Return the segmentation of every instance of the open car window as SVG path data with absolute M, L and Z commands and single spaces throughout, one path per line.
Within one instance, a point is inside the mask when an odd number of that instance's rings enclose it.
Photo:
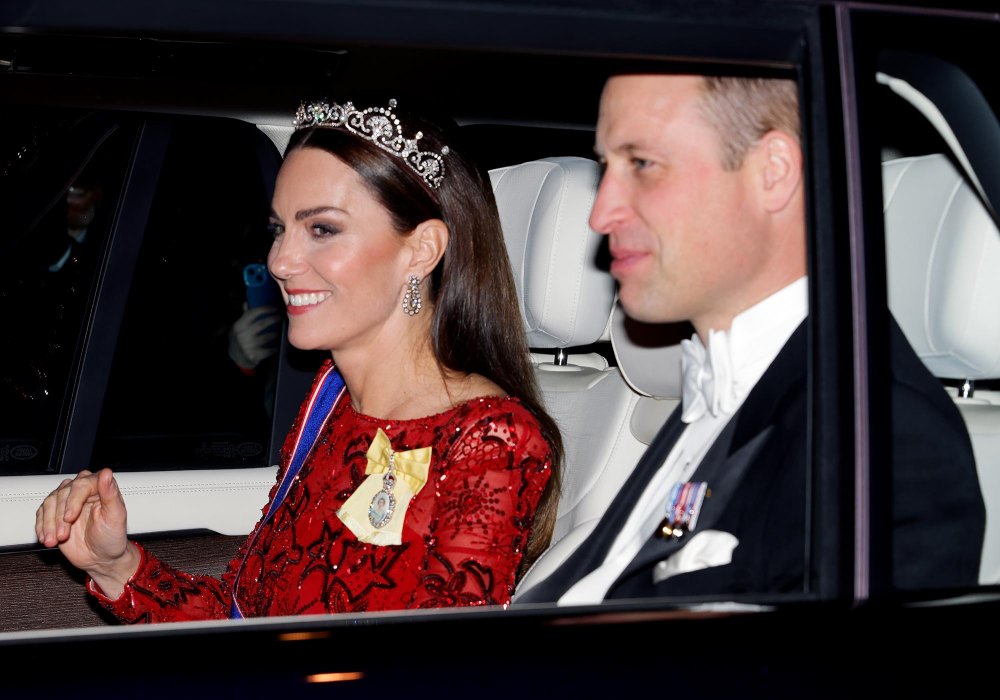
M 529 675 L 551 681 L 567 644 L 607 687 L 642 688 L 662 654 L 633 644 L 642 624 L 666 638 L 697 640 L 679 658 L 715 676 L 693 653 L 727 639 L 756 673 L 772 659 L 750 639 L 781 637 L 783 671 L 795 662 L 849 666 L 844 682 L 861 674 L 814 631 L 881 604 L 902 615 L 969 602 L 968 591 L 898 587 L 898 572 L 926 563 L 950 545 L 893 555 L 893 521 L 908 518 L 893 497 L 893 434 L 911 432 L 913 443 L 944 433 L 969 438 L 987 518 L 978 592 L 999 586 L 1000 415 L 1000 327 L 994 333 L 1000 146 L 996 117 L 1000 94 L 978 53 L 996 39 L 996 26 L 972 11 L 964 16 L 835 2 L 708 3 L 551 2 L 539 6 L 466 3 L 261 2 L 226 19 L 184 0 L 187 17 L 149 19 L 99 2 L 87 18 L 40 10 L 34 22 L 0 9 L 0 96 L 4 150 L 0 155 L 0 198 L 11 221 L 0 232 L 0 654 L 31 669 L 30 646 L 76 650 L 81 637 L 109 652 L 152 652 L 180 639 L 198 653 L 188 680 L 224 677 L 210 663 L 215 642 L 272 653 L 287 669 L 251 668 L 231 689 L 267 674 L 278 688 L 318 671 L 316 655 L 344 654 L 336 669 L 398 680 L 403 671 L 361 664 L 361 650 L 397 639 L 417 640 L 415 655 L 429 652 L 421 634 L 463 639 L 515 629 L 532 651 Z M 631 345 L 616 344 L 628 322 L 616 301 L 606 241 L 589 230 L 588 214 L 602 169 L 593 150 L 598 101 L 607 76 L 632 72 L 781 77 L 794 79 L 800 100 L 808 233 L 808 320 L 805 330 L 805 485 L 792 506 L 806 514 L 799 552 L 807 565 L 804 581 L 777 591 L 614 600 L 592 605 L 519 604 L 474 610 L 350 612 L 330 616 L 120 627 L 84 593 L 82 575 L 35 541 L 33 514 L 46 493 L 82 468 L 114 467 L 129 508 L 129 534 L 163 559 L 194 575 L 219 576 L 258 519 L 272 488 L 285 437 L 324 355 L 296 350 L 283 337 L 273 356 L 248 373 L 232 363 L 229 331 L 248 303 L 244 268 L 265 260 L 270 193 L 298 101 L 315 97 L 378 93 L 433 106 L 459 123 L 497 197 L 538 382 L 566 443 L 566 471 L 553 543 L 523 581 L 543 582 L 591 532 L 682 396 L 679 363 L 680 344 L 693 330 L 684 322 L 639 330 Z M 911 425 L 890 395 L 891 322 L 895 322 L 960 419 Z M 853 639 L 874 658 L 879 637 L 858 622 Z M 934 479 L 910 484 L 922 497 L 943 487 Z M 927 170 L 923 191 L 907 180 Z M 67 662 L 86 679 L 82 659 Z

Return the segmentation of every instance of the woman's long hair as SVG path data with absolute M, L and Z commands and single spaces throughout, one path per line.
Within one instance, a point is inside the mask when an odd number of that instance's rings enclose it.
M 483 375 L 520 401 L 534 415 L 552 449 L 551 476 L 538 507 L 518 574 L 518 580 L 550 543 L 561 484 L 562 442 L 557 425 L 545 410 L 530 361 L 529 350 L 494 194 L 486 175 L 464 154 L 457 128 L 443 126 L 396 109 L 407 135 L 423 132 L 418 142 L 420 150 L 440 153 L 447 144 L 444 178 L 435 190 L 396 155 L 390 154 L 370 141 L 338 128 L 312 127 L 295 130 L 285 152 L 304 147 L 317 148 L 334 155 L 356 171 L 391 217 L 397 232 L 408 233 L 428 219 L 442 219 L 450 232 L 447 250 L 430 276 L 428 295 L 433 307 L 431 327 L 432 347 L 440 367 L 456 372 Z

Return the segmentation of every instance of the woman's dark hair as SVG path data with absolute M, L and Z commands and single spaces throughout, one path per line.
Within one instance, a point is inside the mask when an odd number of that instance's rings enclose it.
M 433 349 L 440 367 L 456 372 L 483 375 L 516 398 L 534 415 L 553 450 L 551 476 L 536 513 L 519 571 L 518 580 L 549 544 L 554 525 L 561 482 L 562 442 L 556 423 L 545 411 L 530 361 L 530 355 L 495 198 L 487 176 L 464 152 L 456 126 L 444 126 L 395 109 L 407 136 L 420 131 L 419 150 L 439 153 L 448 146 L 444 161 L 445 172 L 439 187 L 435 189 L 397 155 L 388 153 L 371 141 L 339 128 L 317 127 L 299 128 L 291 137 L 285 154 L 299 148 L 319 148 L 337 157 L 357 172 L 392 218 L 397 232 L 408 233 L 428 219 L 442 219 L 450 231 L 446 252 L 430 276 L 428 296 L 433 305 L 431 329 Z

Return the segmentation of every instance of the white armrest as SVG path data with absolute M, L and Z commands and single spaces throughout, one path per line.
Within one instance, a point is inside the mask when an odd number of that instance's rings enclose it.
M 277 466 L 263 468 L 115 473 L 128 510 L 128 531 L 131 535 L 202 529 L 226 535 L 248 534 L 259 519 L 269 492 L 275 482 Z M 44 498 L 64 479 L 72 475 L 53 475 L 4 477 L 0 482 L 0 546 L 29 545 L 37 542 L 34 531 L 35 513 Z

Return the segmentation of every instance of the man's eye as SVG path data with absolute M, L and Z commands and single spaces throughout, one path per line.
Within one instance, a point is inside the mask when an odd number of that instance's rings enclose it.
M 641 170 L 645 169 L 651 165 L 651 161 L 641 158 L 637 158 L 633 157 L 631 160 L 632 165 L 634 170 Z

